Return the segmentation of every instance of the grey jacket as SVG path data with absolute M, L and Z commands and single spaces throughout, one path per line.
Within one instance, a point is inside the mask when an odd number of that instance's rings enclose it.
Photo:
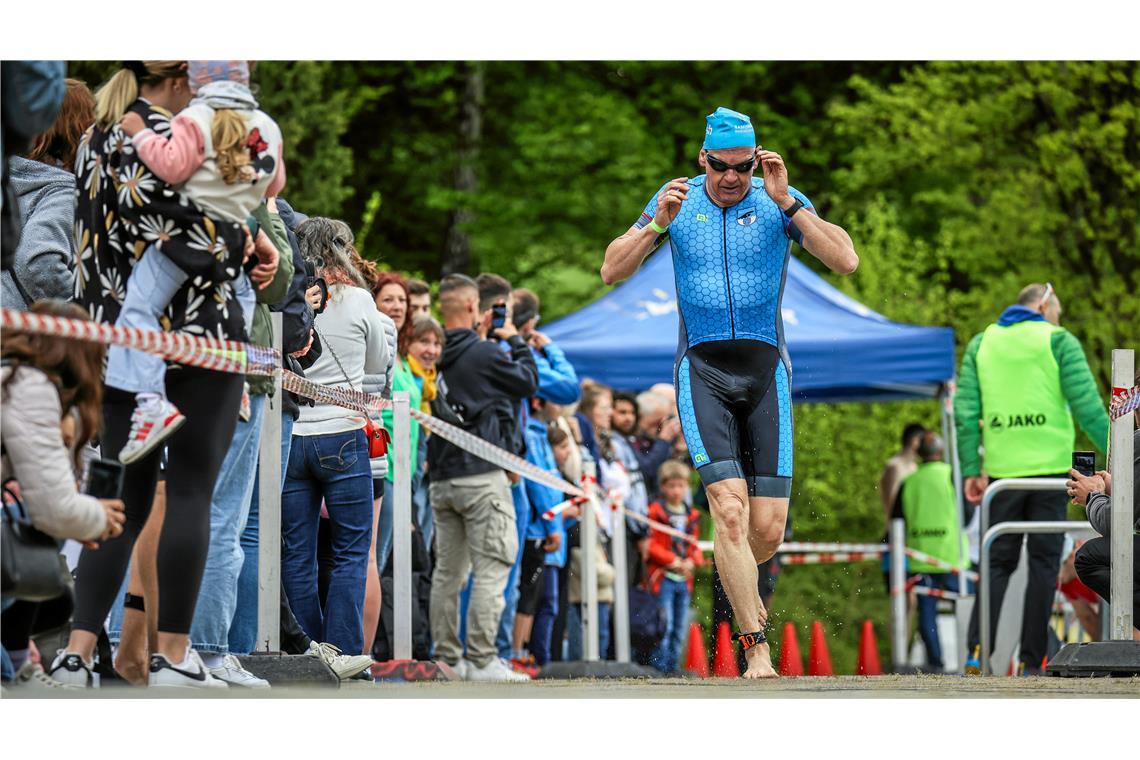
M 36 528 L 58 539 L 93 540 L 102 535 L 106 521 L 105 511 L 99 500 L 78 492 L 69 452 L 64 444 L 61 429 L 62 410 L 58 390 L 43 372 L 34 368 L 20 367 L 3 400 L 3 413 L 0 417 L 0 436 L 4 451 L 0 467 L 0 475 L 5 480 L 12 477 L 17 479 L 27 515 Z M 0 377 L 6 380 L 13 369 L 5 366 Z
M 385 398 L 391 399 L 391 388 L 394 364 L 397 353 L 397 330 L 391 318 L 381 312 L 379 316 L 383 325 L 388 348 L 389 361 L 384 373 L 373 375 L 365 375 L 362 384 L 362 389 L 365 393 L 381 395 Z M 382 456 L 370 460 L 373 480 L 385 479 L 388 471 L 388 457 Z M 371 420 L 376 424 L 381 424 L 380 413 L 374 413 Z
M 66 300 L 73 297 L 75 283 L 73 234 L 76 200 L 75 176 L 60 168 L 18 157 L 11 157 L 9 165 L 11 187 L 17 198 L 22 225 L 22 230 L 12 270 L 6 270 L 0 277 L 0 306 L 25 310 L 31 301 L 47 298 Z
M 1104 537 L 1111 537 L 1111 497 L 1103 493 L 1094 493 L 1089 496 L 1086 509 L 1087 516 L 1092 527 Z M 1133 465 L 1133 513 L 1137 518 L 1133 528 L 1140 531 L 1140 488 L 1136 488 L 1140 483 L 1140 429 L 1136 429 L 1133 435 L 1133 446 L 1134 450 Z

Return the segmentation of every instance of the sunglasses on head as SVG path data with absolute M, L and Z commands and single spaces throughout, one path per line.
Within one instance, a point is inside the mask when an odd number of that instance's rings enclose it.
M 718 172 L 725 172 L 731 169 L 739 173 L 746 173 L 752 170 L 755 164 L 755 155 L 746 161 L 736 164 L 730 164 L 714 157 L 710 154 L 706 153 L 706 161 L 709 167 Z

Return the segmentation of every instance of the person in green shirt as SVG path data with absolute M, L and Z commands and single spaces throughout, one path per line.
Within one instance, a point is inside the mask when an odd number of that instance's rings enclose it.
M 991 478 L 1065 477 L 1070 467 L 1077 423 L 1098 451 L 1105 452 L 1110 421 L 1078 338 L 1059 326 L 1062 305 L 1050 284 L 1030 284 L 1020 292 L 1017 303 L 1007 308 L 996 322 L 970 340 L 963 358 L 955 402 L 958 448 L 967 501 L 979 503 Z M 1046 653 L 1046 633 L 1063 541 L 1061 534 L 1030 534 L 1028 539 L 1029 569 L 1020 648 L 1021 673 L 1036 674 Z M 1064 520 L 1066 513 L 1066 493 L 1059 491 L 1005 491 L 991 503 L 990 525 L 1008 521 Z M 991 641 L 996 633 L 997 620 L 1010 575 L 1017 568 L 1023 536 L 1012 534 L 999 538 L 991 548 Z M 977 605 L 970 620 L 967 673 L 980 673 Z M 985 457 L 979 456 L 979 442 Z
M 905 478 L 900 486 L 896 504 L 896 514 L 901 514 L 906 524 L 906 546 L 938 559 L 956 569 L 963 569 L 968 563 L 968 547 L 966 537 L 959 520 L 951 468 L 944 460 L 944 443 L 940 435 L 928 431 L 923 434 L 917 450 L 920 463 L 916 470 Z M 935 673 L 944 669 L 940 639 L 937 628 L 937 597 L 920 595 L 917 600 L 919 632 L 926 648 L 927 664 Z M 944 566 L 915 558 L 910 560 L 908 570 L 919 575 L 919 586 L 958 591 L 958 575 Z

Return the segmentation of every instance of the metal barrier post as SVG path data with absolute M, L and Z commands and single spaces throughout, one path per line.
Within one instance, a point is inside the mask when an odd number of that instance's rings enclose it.
M 1118 641 L 1131 641 L 1134 623 L 1132 616 L 1133 580 L 1133 535 L 1135 518 L 1133 512 L 1133 435 L 1135 415 L 1126 414 L 1111 423 L 1110 441 L 1112 486 L 1111 501 L 1110 577 L 1111 599 L 1111 638 Z M 1134 350 L 1112 350 L 1112 384 L 1114 388 L 1130 388 L 1134 380 L 1135 361 Z
M 979 613 L 982 675 L 991 675 L 990 658 L 991 641 L 990 628 L 990 602 L 989 571 L 990 549 L 994 541 L 1002 535 L 1009 534 L 1040 533 L 1069 533 L 1096 536 L 1089 522 L 1069 521 L 1028 521 L 1026 522 L 1003 522 L 989 529 L 984 533 L 980 549 L 980 577 L 977 602 L 980 606 Z
M 617 662 L 627 663 L 631 661 L 629 627 L 627 544 L 626 543 L 626 524 L 623 510 L 618 510 L 612 513 L 614 527 L 613 532 L 612 549 L 615 582 L 613 611 L 615 644 L 615 658 Z
M 410 394 L 406 390 L 393 394 L 393 440 L 391 444 L 394 448 L 393 553 L 393 660 L 412 660 L 412 586 L 411 527 L 412 521 L 411 498 L 410 436 L 411 430 L 410 405 Z
M 891 641 L 892 663 L 896 672 L 907 664 L 907 642 L 908 624 L 906 600 L 905 579 L 905 521 L 897 518 L 890 522 L 890 574 L 891 600 Z
M 581 506 L 580 528 L 581 580 L 583 655 L 583 661 L 597 661 L 599 657 L 599 638 L 597 586 L 597 555 L 598 529 L 595 512 L 598 505 L 592 488 L 588 492 L 589 497 Z
M 959 530 L 964 533 L 967 525 L 962 475 L 957 446 L 956 421 L 953 406 L 954 382 L 944 384 L 942 392 L 942 425 L 947 459 L 951 465 Z M 957 639 L 957 663 L 963 663 L 968 655 L 966 639 L 960 633 L 968 628 L 969 606 L 955 602 L 954 608 L 958 634 Z M 966 573 L 966 569 L 969 565 L 969 556 L 962 557 L 962 566 L 958 573 L 958 581 L 959 593 L 966 594 L 968 589 Z
M 267 407 L 263 417 L 258 464 L 258 525 L 259 529 L 258 568 L 258 641 L 266 652 L 280 651 L 280 561 L 281 557 L 282 431 L 283 389 L 280 382 L 280 374 L 274 376 L 275 392 L 266 401 Z M 282 347 L 282 313 L 270 312 L 274 348 L 280 353 Z

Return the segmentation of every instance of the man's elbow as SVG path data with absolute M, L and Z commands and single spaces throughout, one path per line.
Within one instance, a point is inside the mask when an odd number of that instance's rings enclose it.
M 614 284 L 621 279 L 614 270 L 614 268 L 607 262 L 602 265 L 600 272 L 601 278 L 605 285 L 609 286 Z
M 857 270 L 859 263 L 859 259 L 858 255 L 852 247 L 846 247 L 833 270 L 837 273 L 843 275 L 849 275 L 853 273 Z

